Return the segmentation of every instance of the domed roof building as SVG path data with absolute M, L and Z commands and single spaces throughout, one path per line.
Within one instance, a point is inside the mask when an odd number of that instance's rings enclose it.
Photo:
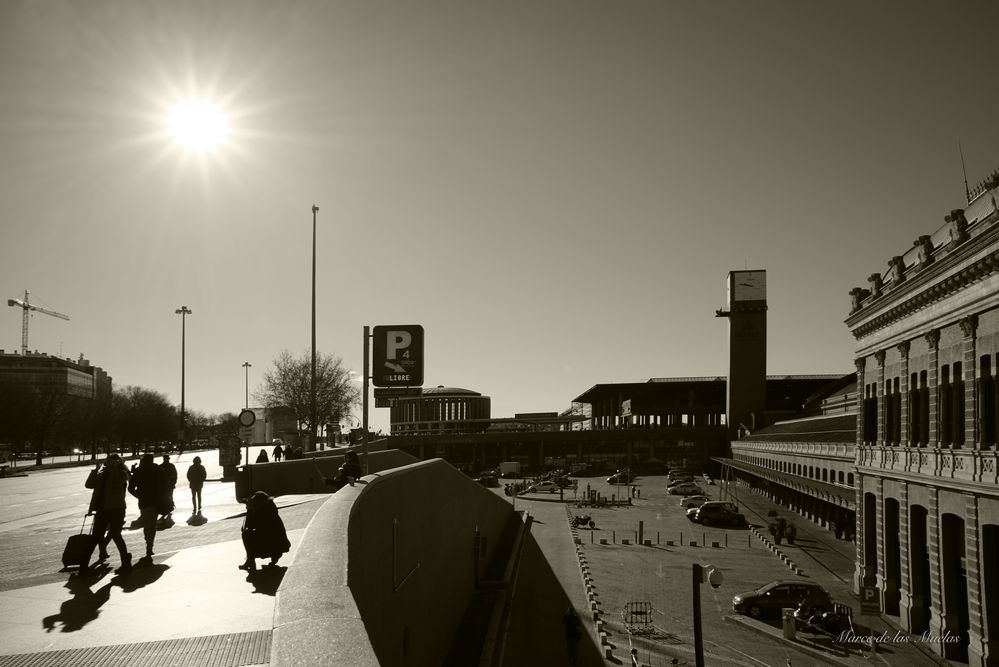
M 424 388 L 421 395 L 394 398 L 390 410 L 390 427 L 392 435 L 407 435 L 454 433 L 473 433 L 485 431 L 490 423 L 490 397 L 468 389 L 440 385 L 436 387 Z

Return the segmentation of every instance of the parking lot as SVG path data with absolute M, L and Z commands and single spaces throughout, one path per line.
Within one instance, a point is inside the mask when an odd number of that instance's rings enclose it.
M 586 557 L 614 655 L 623 659 L 635 647 L 640 663 L 650 665 L 693 664 L 692 568 L 695 563 L 720 569 L 724 582 L 716 589 L 706 583 L 700 585 L 702 631 L 707 665 L 821 665 L 820 651 L 800 649 L 780 639 L 779 616 L 763 624 L 733 613 L 731 597 L 777 579 L 810 581 L 822 584 L 837 602 L 855 605 L 850 589 L 850 564 L 843 552 L 849 554 L 852 544 L 844 543 L 830 549 L 832 534 L 783 508 L 777 508 L 780 516 L 796 524 L 800 533 L 795 545 L 782 547 L 804 574 L 800 575 L 770 550 L 757 533 L 767 537 L 767 512 L 776 507 L 743 487 L 729 489 L 748 520 L 749 528 L 703 527 L 687 520 L 680 496 L 667 495 L 665 476 L 641 476 L 634 482 L 632 505 L 594 506 L 575 503 L 569 489 L 563 494 L 567 515 L 590 515 L 596 528 L 576 530 Z M 900 658 L 911 664 L 938 664 L 912 645 L 888 647 L 873 655 L 865 648 L 824 641 L 830 663 L 835 664 L 899 664 Z M 583 500 L 591 489 L 610 501 L 632 496 L 631 487 L 608 485 L 604 478 L 580 478 L 576 499 Z M 653 609 L 649 624 L 634 623 L 629 634 L 623 613 L 630 602 L 636 608 L 645 602 Z M 551 502 L 559 496 L 545 493 L 517 498 L 516 503 Z M 712 500 L 720 499 L 721 486 L 696 482 Z M 650 545 L 638 544 L 639 530 Z M 821 642 L 805 642 L 808 647 L 821 647 Z

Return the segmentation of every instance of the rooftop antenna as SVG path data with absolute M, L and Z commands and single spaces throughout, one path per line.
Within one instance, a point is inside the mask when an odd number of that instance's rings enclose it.
M 967 177 L 967 175 L 963 153 L 963 148 L 959 139 L 959 150 L 961 158 L 965 189 L 966 197 L 966 201 L 969 205 L 971 200 L 970 196 L 970 192 Z

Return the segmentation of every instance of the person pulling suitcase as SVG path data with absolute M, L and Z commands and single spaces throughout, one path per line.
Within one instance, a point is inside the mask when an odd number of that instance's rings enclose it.
M 114 571 L 118 574 L 126 573 L 131 570 L 131 557 L 121 532 L 125 521 L 126 505 L 125 494 L 130 475 L 128 470 L 118 454 L 113 452 L 107 456 L 103 465 L 91 472 L 84 486 L 93 489 L 89 512 L 94 514 L 93 536 L 81 561 L 78 573 L 81 576 L 88 574 L 89 562 L 95 547 L 100 546 L 100 560 L 107 558 L 106 545 L 113 541 L 119 552 L 122 565 Z

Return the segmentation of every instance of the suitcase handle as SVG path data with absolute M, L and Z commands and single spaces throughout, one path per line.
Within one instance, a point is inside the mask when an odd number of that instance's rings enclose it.
M 83 521 L 81 528 L 80 534 L 84 533 L 85 526 L 86 524 L 87 518 L 95 515 L 88 511 L 84 516 Z M 92 535 L 94 526 L 92 521 L 91 530 Z

